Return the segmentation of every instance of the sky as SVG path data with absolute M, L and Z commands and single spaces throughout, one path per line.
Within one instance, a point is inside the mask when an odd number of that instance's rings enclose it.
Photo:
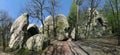
M 26 0 L 0 0 L 0 10 L 3 10 L 7 11 L 12 18 L 15 19 L 19 16 L 20 16 L 20 10 L 25 6 L 26 2 Z M 61 11 L 60 9 L 59 13 L 66 15 L 64 16 L 67 16 L 70 10 L 70 7 L 72 3 L 72 0 L 60 0 Z
M 4 10 L 8 12 L 11 17 L 15 19 L 16 18 L 19 16 L 18 14 L 22 6 L 24 6 L 25 1 L 23 0 L 24 1 L 20 0 L 0 0 L 0 10 Z
M 30 0 L 0 0 L 0 10 L 4 10 L 8 12 L 10 16 L 13 18 L 14 21 L 18 17 L 22 14 L 20 12 L 26 6 L 26 2 Z M 59 0 L 60 2 L 59 3 L 60 3 L 60 9 L 58 13 L 60 13 L 60 14 L 64 14 L 65 16 L 68 16 L 68 14 L 70 10 L 70 7 L 72 3 L 72 0 Z M 36 24 L 37 22 L 36 21 L 29 20 L 29 22 L 31 22 Z M 103 2 L 101 3 L 101 6 L 103 6 L 102 4 L 103 4 Z M 41 24 L 38 24 L 41 25 Z M 104 1 L 104 0 L 103 0 Z M 36 22 L 36 23 L 35 22 Z

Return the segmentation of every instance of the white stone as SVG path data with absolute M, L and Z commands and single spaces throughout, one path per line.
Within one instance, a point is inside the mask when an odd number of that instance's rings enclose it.
M 27 31 L 27 27 L 29 23 L 28 20 L 28 15 L 29 14 L 25 13 L 23 14 L 15 20 L 15 21 L 11 27 L 10 31 L 11 35 L 9 45 L 10 48 L 18 48 L 16 47 L 21 46 L 21 45 L 23 41 L 24 36 L 25 38 L 25 34 Z
M 33 36 L 28 39 L 26 43 L 26 48 L 30 50 L 36 50 L 37 51 L 42 50 L 43 44 L 44 41 L 45 43 L 47 36 L 42 34 L 41 34 L 37 34 Z

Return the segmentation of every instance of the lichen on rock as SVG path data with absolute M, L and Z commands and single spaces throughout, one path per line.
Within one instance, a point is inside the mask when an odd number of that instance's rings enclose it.
M 29 23 L 28 20 L 28 15 L 29 14 L 25 13 L 23 14 L 15 20 L 15 21 L 11 27 L 10 31 L 11 35 L 9 45 L 10 49 L 11 48 L 17 49 L 15 48 L 20 47 L 21 49 L 24 37 L 28 37 L 26 36 L 27 34 L 27 27 Z

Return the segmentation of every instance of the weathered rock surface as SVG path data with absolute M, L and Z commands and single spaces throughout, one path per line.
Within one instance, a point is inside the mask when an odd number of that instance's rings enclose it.
M 69 25 L 67 21 L 67 19 L 64 15 L 60 14 L 58 14 L 55 18 L 56 22 L 57 20 L 56 27 L 57 37 L 50 38 L 53 36 L 53 21 L 52 16 L 48 16 L 45 20 L 44 23 L 45 33 L 43 34 L 39 32 L 42 32 L 42 27 L 38 28 L 35 24 L 30 24 L 29 23 L 28 20 L 28 14 L 24 13 L 26 14 L 24 14 L 19 17 L 16 20 L 13 24 L 10 31 L 11 32 L 11 36 L 9 46 L 10 48 L 14 48 L 15 49 L 24 45 L 26 50 L 26 48 L 30 50 L 30 51 L 32 50 L 33 52 L 38 51 L 45 49 L 42 54 L 45 55 L 120 55 L 120 48 L 119 46 L 109 45 L 105 43 L 97 43 L 97 41 L 95 41 L 95 40 L 91 42 L 90 41 L 86 42 L 88 41 L 81 42 L 83 41 L 75 41 L 77 42 L 71 41 L 71 40 L 75 38 L 75 29 L 73 29 L 71 34 L 72 38 L 70 38 L 68 37 L 68 33 L 64 30 L 69 27 Z M 100 37 L 102 32 L 103 34 L 104 29 L 101 28 L 106 25 L 104 25 L 105 22 L 102 23 L 101 24 L 99 19 L 103 19 L 98 16 L 95 16 L 95 17 L 91 22 L 89 25 L 91 26 L 89 27 L 90 26 L 85 26 L 87 22 L 82 23 L 83 26 L 79 26 L 80 31 L 78 30 L 80 33 L 78 34 L 85 36 L 85 30 L 87 30 L 90 34 L 91 35 L 95 34 L 96 36 L 99 35 Z M 94 28 L 94 32 L 93 30 L 92 32 L 93 29 L 90 28 Z M 95 10 L 94 14 L 96 12 Z M 117 42 L 116 40 L 115 44 Z M 29 26 L 28 27 L 28 23 L 29 25 Z M 107 42 L 109 42 L 108 40 Z M 49 47 L 48 45 L 49 43 Z M 53 39 L 54 38 L 56 39 Z
M 52 43 L 54 45 L 51 45 L 44 50 L 46 51 L 42 54 L 45 55 L 120 55 L 120 46 L 113 45 L 116 43 L 112 43 L 108 42 L 110 43 L 106 42 L 98 41 L 98 39 L 93 40 L 95 39 L 91 40 L 81 41 L 74 41 L 76 42 L 72 41 L 56 41 Z M 116 42 L 115 40 L 114 42 Z
M 28 20 L 28 15 L 29 14 L 25 13 L 23 14 L 15 20 L 15 21 L 11 27 L 10 34 L 11 32 L 10 42 L 9 43 L 9 47 L 12 48 L 16 49 L 19 45 L 19 47 L 22 45 L 24 37 L 28 37 L 26 35 L 27 31 L 27 27 L 29 23 Z
M 75 39 L 75 28 L 74 28 L 71 33 L 72 40 L 73 39 Z
M 75 42 L 75 44 L 82 47 L 85 51 L 89 53 L 89 55 L 120 55 L 120 46 L 118 46 L 108 43 L 98 41 L 92 40 L 93 41 L 89 40 L 86 40 L 88 41 L 78 42 L 80 41 Z
M 84 38 L 89 37 L 102 37 L 103 35 L 104 33 L 105 35 L 106 30 L 109 34 L 107 23 L 106 18 L 104 18 L 102 14 L 97 11 L 97 9 L 93 8 L 93 13 L 91 14 L 91 8 L 89 8 L 87 12 L 89 12 L 87 14 L 88 18 L 81 18 L 81 21 L 79 21 L 79 29 L 78 30 L 80 34 L 80 37 Z M 93 15 L 92 19 L 91 16 L 92 15 Z M 84 19 L 84 23 L 83 21 Z
M 65 32 L 66 34 L 65 29 L 69 27 L 69 25 L 67 19 L 64 15 L 60 14 L 58 14 L 55 18 L 55 22 L 57 22 L 56 25 L 57 38 L 55 39 L 62 40 L 66 38 L 67 38 L 67 34 L 66 36 Z M 48 16 L 48 18 L 47 16 L 44 22 L 45 28 L 45 30 L 46 34 L 49 28 L 49 33 L 52 34 L 52 35 L 49 36 L 53 36 L 53 24 L 53 20 L 52 16 Z
M 48 30 L 50 33 L 51 34 L 52 34 L 53 28 L 53 20 L 52 16 L 48 16 L 45 18 L 44 25 L 45 33 L 46 35 Z M 42 28 L 41 26 L 40 31 Z
M 44 25 L 47 26 L 47 25 L 52 26 L 53 24 L 53 20 L 52 16 L 48 16 L 45 18 Z
M 58 28 L 58 30 L 65 31 L 64 29 L 69 27 L 68 20 L 67 22 L 67 17 L 62 14 L 58 14 L 55 18 L 57 20 L 57 24 L 56 24 Z
M 68 18 L 63 15 L 64 14 L 59 14 L 55 17 L 57 21 L 56 27 L 57 25 L 57 30 L 56 28 L 57 34 L 57 38 L 55 39 L 60 40 L 62 40 L 68 38 L 68 36 L 66 34 L 65 28 L 66 30 L 69 26 L 67 19 Z
M 57 42 L 53 43 L 53 45 L 52 45 L 47 48 L 46 49 L 44 53 L 41 55 L 88 55 L 87 52 L 84 51 L 81 47 L 77 46 L 74 42 L 70 41 L 55 41 Z
M 26 48 L 30 50 L 34 50 L 37 51 L 42 50 L 43 46 L 43 44 L 46 40 L 47 42 L 47 36 L 43 34 L 37 34 L 32 36 L 27 40 L 26 44 Z
M 69 25 L 66 17 L 62 14 L 58 14 L 55 18 L 55 20 L 57 23 L 56 24 L 59 30 L 64 30 L 64 29 L 69 27 Z M 53 26 L 53 20 L 52 16 L 48 16 L 48 18 L 47 16 L 44 22 L 44 24 L 46 28 L 46 30 L 48 25 L 50 26 L 48 27 Z M 52 29 L 52 28 L 53 27 L 49 28 Z

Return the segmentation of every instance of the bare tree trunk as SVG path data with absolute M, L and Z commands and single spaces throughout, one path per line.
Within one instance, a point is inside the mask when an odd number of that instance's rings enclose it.
M 5 35 L 5 30 L 2 30 L 2 39 L 3 51 L 5 51 L 6 46 Z
M 75 40 L 78 40 L 78 36 L 79 38 L 78 33 L 78 24 L 79 12 L 79 5 L 77 3 L 77 15 L 75 27 Z
M 43 26 L 43 31 L 42 31 L 44 35 L 44 28 L 43 17 L 43 10 L 42 12 L 43 8 L 43 4 L 39 5 L 41 6 L 41 10 L 40 14 L 41 12 L 40 16 L 41 14 L 41 19 L 40 19 Z
M 53 0 L 51 1 L 52 5 L 51 3 L 52 7 L 52 14 L 51 14 L 53 18 L 53 35 L 56 40 L 56 34 L 57 36 L 56 29 L 56 21 L 54 16 L 55 12 L 54 13 L 55 6 L 54 8 L 55 4 L 55 0 Z
M 118 41 L 118 45 L 120 45 L 120 34 L 119 25 L 120 27 L 119 20 L 120 22 L 119 17 L 119 9 L 118 4 L 119 6 L 118 1 L 119 0 L 115 0 L 115 4 L 114 4 L 113 3 L 112 0 L 109 0 L 110 5 L 112 10 L 113 18 L 114 18 L 113 21 L 114 21 L 113 24 L 113 32 L 116 36 L 117 34 Z M 115 5 L 115 9 L 114 6 L 114 5 Z
M 114 19 L 114 21 L 116 21 L 116 20 L 115 17 L 116 18 L 113 5 L 112 6 L 112 2 L 113 1 L 109 0 L 110 5 L 112 10 L 112 12 Z M 115 23 L 117 22 L 114 22 L 113 23 L 113 34 L 115 31 Z
M 90 14 L 90 19 L 87 24 L 86 29 L 87 27 L 86 33 L 85 37 L 86 35 L 86 38 L 88 38 L 90 33 L 90 29 L 91 25 L 90 25 L 92 21 L 93 17 L 93 15 L 94 9 L 93 11 L 94 7 L 94 0 L 89 1 L 92 3 L 90 3 L 91 7 Z
M 42 30 L 43 28 L 42 32 L 44 35 L 44 24 L 42 19 L 40 19 L 40 20 L 42 24 Z

